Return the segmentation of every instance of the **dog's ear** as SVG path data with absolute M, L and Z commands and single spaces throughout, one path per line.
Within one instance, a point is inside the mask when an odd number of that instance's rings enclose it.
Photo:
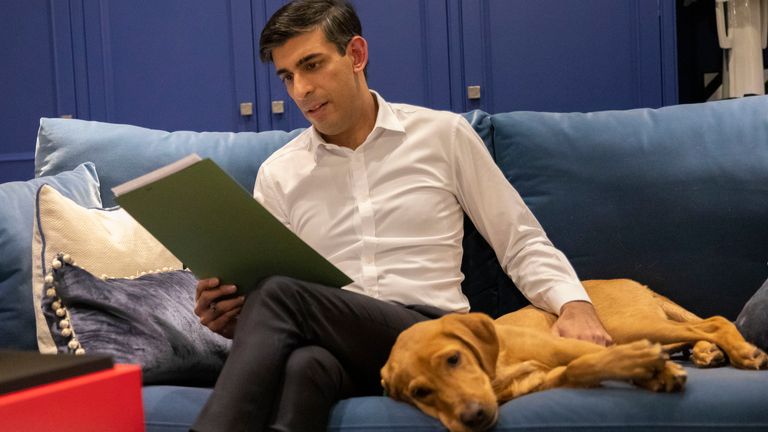
M 495 376 L 496 364 L 499 353 L 499 343 L 493 320 L 487 315 L 480 313 L 469 313 L 467 314 L 453 314 L 446 316 L 448 322 L 455 322 L 456 326 L 451 325 L 450 330 L 463 341 L 472 351 L 483 369 L 492 380 Z
M 382 368 L 380 372 L 381 378 L 381 385 L 383 389 L 385 397 L 386 395 L 394 399 L 398 399 L 399 397 L 394 387 L 391 383 L 393 378 L 394 370 L 393 372 L 394 367 L 390 359 Z

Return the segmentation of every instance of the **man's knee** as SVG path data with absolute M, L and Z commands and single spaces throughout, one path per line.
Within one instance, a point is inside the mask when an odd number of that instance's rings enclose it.
M 285 372 L 287 378 L 291 381 L 303 383 L 305 385 L 313 384 L 320 389 L 338 391 L 344 387 L 346 373 L 338 359 L 325 349 L 318 346 L 310 346 L 302 347 L 294 351 L 288 359 Z

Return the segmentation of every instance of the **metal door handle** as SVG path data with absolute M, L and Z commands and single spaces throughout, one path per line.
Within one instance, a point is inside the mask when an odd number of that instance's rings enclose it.
M 285 112 L 285 104 L 283 100 L 273 100 L 271 103 L 271 110 L 273 114 L 281 114 Z
M 242 102 L 244 103 L 240 103 L 240 115 L 246 117 L 244 116 L 249 116 L 253 115 L 253 103 L 249 102 Z
M 477 85 L 472 85 L 467 87 L 467 96 L 469 100 L 479 100 L 481 97 L 481 86 Z

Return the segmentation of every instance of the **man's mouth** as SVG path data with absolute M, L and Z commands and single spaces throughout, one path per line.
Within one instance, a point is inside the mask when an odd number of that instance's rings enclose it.
M 311 114 L 318 111 L 319 110 L 327 104 L 327 102 L 324 102 L 310 106 L 308 106 L 305 110 L 306 113 Z

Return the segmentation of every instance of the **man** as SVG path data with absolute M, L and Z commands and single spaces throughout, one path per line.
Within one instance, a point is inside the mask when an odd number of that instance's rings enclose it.
M 611 343 L 568 261 L 549 242 L 536 220 L 493 162 L 478 136 L 460 115 L 389 103 L 368 88 L 365 73 L 369 51 L 354 10 L 344 2 L 333 0 L 301 0 L 287 4 L 272 16 L 262 33 L 260 43 L 262 61 L 272 61 L 289 94 L 313 126 L 265 160 L 258 175 L 254 194 L 275 216 L 355 281 L 341 290 L 281 277 L 267 278 L 249 298 L 227 298 L 236 290 L 213 279 L 198 282 L 196 313 L 208 328 L 235 340 L 212 395 L 193 428 L 200 431 L 275 430 L 288 431 L 325 430 L 331 407 L 337 400 L 351 396 L 381 394 L 378 375 L 398 334 L 414 323 L 452 312 L 466 312 L 470 306 L 461 291 L 463 216 L 466 212 L 496 251 L 501 263 L 532 303 L 561 315 L 552 332 L 605 344 Z

